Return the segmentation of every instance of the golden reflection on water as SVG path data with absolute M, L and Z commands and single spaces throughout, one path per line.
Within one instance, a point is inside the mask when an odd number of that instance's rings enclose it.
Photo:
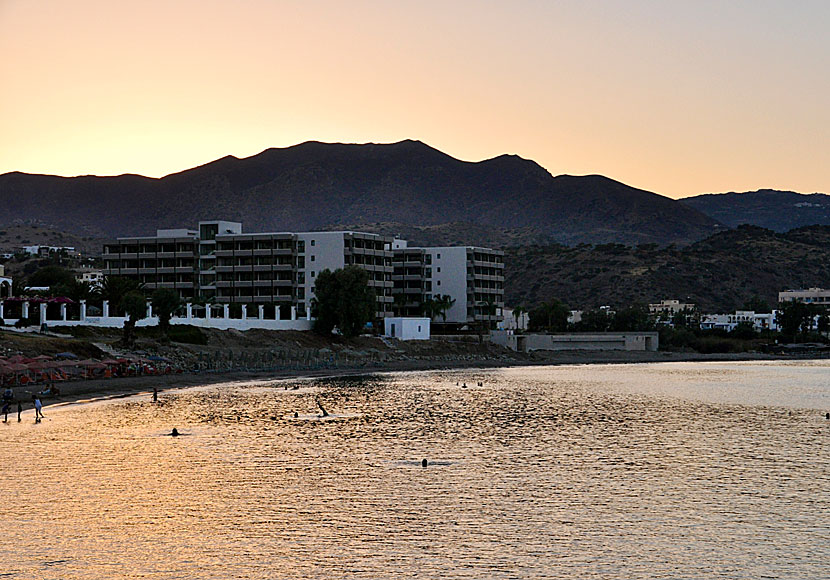
M 656 578 L 824 578 L 830 554 L 830 456 L 826 447 L 830 425 L 816 401 L 828 401 L 827 365 L 733 365 L 650 365 L 535 368 L 468 372 L 416 373 L 301 383 L 303 389 L 284 391 L 285 383 L 247 386 L 239 384 L 164 393 L 156 406 L 148 397 L 47 410 L 45 423 L 0 424 L 5 459 L 1 488 L 6 506 L 0 573 L 16 578 Z M 318 420 L 318 400 L 332 415 Z M 184 436 L 166 436 L 175 425 Z

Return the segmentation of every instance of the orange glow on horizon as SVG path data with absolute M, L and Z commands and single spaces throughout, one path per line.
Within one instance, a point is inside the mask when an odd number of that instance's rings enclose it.
M 157 0 L 135 3 L 0 0 L 0 79 L 0 173 L 12 171 L 66 175 L 135 173 L 159 178 L 230 154 L 244 158 L 270 147 L 286 147 L 309 140 L 360 143 L 418 139 L 454 157 L 475 162 L 509 152 L 536 161 L 553 174 L 599 174 L 670 197 L 765 188 L 830 192 L 830 111 L 825 102 L 830 89 L 830 47 L 823 38 L 830 6 L 822 2 L 760 6 L 752 2 L 664 5 L 641 1 L 599 3 L 477 2 L 302 2 L 254 0 L 242 3 L 187 0 L 171 3 Z

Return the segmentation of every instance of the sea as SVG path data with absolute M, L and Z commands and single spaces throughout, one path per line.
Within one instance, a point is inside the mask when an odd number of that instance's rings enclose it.
M 830 419 L 830 362 L 710 362 L 562 366 L 393 373 L 351 377 L 236 382 L 161 392 L 156 404 L 150 394 L 45 407 L 46 419 L 36 424 L 31 410 L 0 425 L 2 444 L 0 578 L 65 579 L 447 578 L 452 579 L 687 579 L 830 579 Z

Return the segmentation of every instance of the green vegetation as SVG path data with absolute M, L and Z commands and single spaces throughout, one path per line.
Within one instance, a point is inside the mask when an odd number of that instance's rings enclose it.
M 550 301 L 543 303 L 529 311 L 529 321 L 528 326 L 530 331 L 537 331 L 562 332 L 568 329 L 568 319 L 570 312 L 568 306 L 556 299 L 551 299 Z
M 314 331 L 323 335 L 329 335 L 336 327 L 345 338 L 357 336 L 374 317 L 376 298 L 373 289 L 368 286 L 369 278 L 368 272 L 358 266 L 351 265 L 333 272 L 326 269 L 317 274 L 314 290 L 315 295 L 312 301 L 312 314 L 316 319 L 314 323 Z
M 133 290 L 126 293 L 121 299 L 118 306 L 126 313 L 127 319 L 124 323 L 123 338 L 123 343 L 128 346 L 134 345 L 134 334 L 135 326 L 137 321 L 146 317 L 146 301 L 144 295 L 137 290 Z
M 28 286 L 35 287 L 51 287 L 63 284 L 70 284 L 74 282 L 74 275 L 68 270 L 56 265 L 50 265 L 39 269 L 33 273 L 28 280 Z
M 733 312 L 745 305 L 758 312 L 769 312 L 769 306 L 777 304 L 779 291 L 790 288 L 827 287 L 830 282 L 830 226 L 812 226 L 781 234 L 753 226 L 742 226 L 734 230 L 723 231 L 689 246 L 659 248 L 651 243 L 629 248 L 616 244 L 567 246 L 557 245 L 511 247 L 505 248 L 505 301 L 509 304 L 537 305 L 552 296 L 566 297 L 571 305 L 583 310 L 595 309 L 605 305 L 617 310 L 633 304 L 647 304 L 671 297 L 697 304 L 701 312 Z
M 171 289 L 161 288 L 155 290 L 151 296 L 151 302 L 154 314 L 158 316 L 159 320 L 159 328 L 163 334 L 169 334 L 170 326 L 170 320 L 175 313 L 182 307 L 182 301 L 177 292 Z

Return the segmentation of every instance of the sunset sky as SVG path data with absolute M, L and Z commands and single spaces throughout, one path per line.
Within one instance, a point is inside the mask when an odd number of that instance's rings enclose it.
M 669 197 L 764 188 L 830 192 L 830 1 L 558 1 L 554 0 L 474 1 L 185 0 L 97 1 L 0 0 L 0 173 L 19 171 L 64 175 L 136 173 L 159 177 L 230 154 L 241 157 L 310 140 L 356 143 L 418 139 L 457 158 L 474 162 L 508 152 L 537 161 L 554 175 L 598 173 Z

